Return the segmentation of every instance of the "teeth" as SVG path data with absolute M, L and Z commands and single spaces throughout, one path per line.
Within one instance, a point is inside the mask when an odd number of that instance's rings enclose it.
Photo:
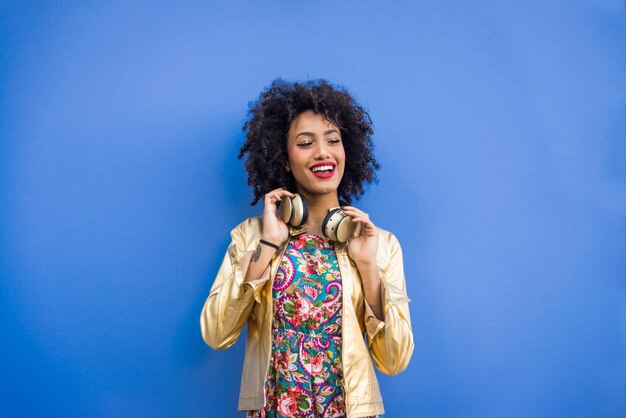
M 313 168 L 312 171 L 316 172 L 325 171 L 332 171 L 333 167 L 334 166 L 328 165 L 324 166 L 318 166 Z

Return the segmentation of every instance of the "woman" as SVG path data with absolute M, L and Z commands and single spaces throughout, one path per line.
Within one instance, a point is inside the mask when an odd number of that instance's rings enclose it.
M 380 417 L 385 412 L 372 362 L 385 374 L 397 374 L 407 367 L 414 348 L 400 245 L 393 234 L 375 226 L 366 213 L 349 204 L 362 195 L 364 182 L 371 183 L 379 166 L 372 153 L 371 122 L 367 114 L 346 91 L 323 80 L 292 84 L 277 79 L 250 107 L 249 120 L 243 125 L 248 134 L 238 157 L 247 156 L 245 165 L 254 194 L 253 206 L 262 196 L 264 203 L 263 215 L 246 220 L 231 231 L 232 241 L 201 313 L 200 323 L 204 342 L 216 349 L 226 349 L 236 342 L 246 322 L 248 329 L 239 406 L 250 417 L 302 416 L 307 417 Z M 337 207 L 360 229 L 345 242 L 330 241 L 324 222 L 329 210 Z M 289 225 L 277 216 L 278 206 L 297 198 L 296 193 L 304 199 L 309 211 L 304 225 Z

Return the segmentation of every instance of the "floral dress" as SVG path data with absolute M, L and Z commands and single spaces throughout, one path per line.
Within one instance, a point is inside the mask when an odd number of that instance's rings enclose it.
M 297 416 L 309 418 L 326 417 L 345 417 L 345 406 L 341 357 L 342 287 L 341 277 L 333 244 L 327 239 L 313 234 L 303 233 L 290 240 L 274 280 L 272 290 L 274 319 L 272 327 L 273 337 L 272 356 L 265 386 L 266 405 L 263 410 L 247 411 L 246 418 L 272 418 Z

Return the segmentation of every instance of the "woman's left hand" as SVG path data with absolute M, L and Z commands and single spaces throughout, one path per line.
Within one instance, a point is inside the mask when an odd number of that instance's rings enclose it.
M 353 222 L 361 224 L 361 230 L 358 236 L 348 239 L 348 254 L 352 260 L 356 263 L 358 268 L 365 267 L 372 267 L 376 265 L 376 259 L 377 255 L 379 234 L 377 229 L 369 218 L 368 214 L 351 206 L 343 206 L 342 209 L 345 214 L 351 217 Z

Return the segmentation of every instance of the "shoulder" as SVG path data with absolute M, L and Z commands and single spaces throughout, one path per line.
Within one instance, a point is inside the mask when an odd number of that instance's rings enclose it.
M 262 227 L 262 216 L 254 216 L 256 217 L 251 217 L 244 220 L 232 229 L 232 232 L 245 233 L 252 230 L 261 229 Z
M 399 256 L 401 257 L 401 249 L 400 244 L 396 236 L 388 230 L 378 227 L 379 235 L 377 261 L 379 268 L 383 268 L 389 265 L 392 259 Z
M 379 246 L 381 242 L 382 243 L 388 246 L 395 245 L 399 246 L 399 242 L 396 236 L 391 232 L 385 229 L 381 228 L 377 226 L 377 230 L 379 231 Z
M 230 235 L 240 249 L 247 249 L 255 246 L 262 233 L 262 216 L 254 216 L 246 219 L 232 229 Z

